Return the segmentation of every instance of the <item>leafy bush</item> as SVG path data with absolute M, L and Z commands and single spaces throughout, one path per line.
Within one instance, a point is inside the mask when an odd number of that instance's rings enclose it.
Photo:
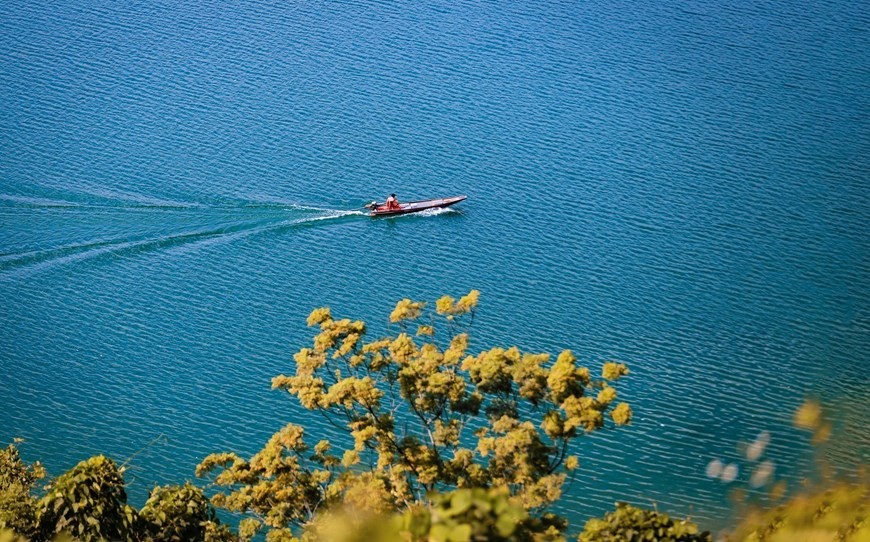
M 579 542 L 644 542 L 648 541 L 667 542 L 712 542 L 712 537 L 708 531 L 699 533 L 696 525 L 686 520 L 675 521 L 666 514 L 634 507 L 625 503 L 616 503 L 616 511 L 608 513 L 602 518 L 591 519 L 586 523 L 584 531 L 579 536 Z
M 552 363 L 548 354 L 523 353 L 517 348 L 495 348 L 472 355 L 468 353 L 470 336 L 463 328 L 463 317 L 474 315 L 479 293 L 474 290 L 458 300 L 445 296 L 438 300 L 433 314 L 422 301 L 400 300 L 389 317 L 402 331 L 397 335 L 366 341 L 367 327 L 365 322 L 334 318 L 327 307 L 312 311 L 307 325 L 319 327 L 311 348 L 303 348 L 294 355 L 295 375 L 274 377 L 273 387 L 287 390 L 307 409 L 318 411 L 330 424 L 344 429 L 354 445 L 334 452 L 335 444 L 324 439 L 311 448 L 304 440 L 304 428 L 290 423 L 273 436 L 262 450 L 248 460 L 231 453 L 211 454 L 197 468 L 198 477 L 215 472 L 214 483 L 229 489 L 212 497 L 213 504 L 237 512 L 251 512 L 277 533 L 309 521 L 326 506 L 346 505 L 375 514 L 408 509 L 425 502 L 434 489 L 469 488 L 503 488 L 523 510 L 538 510 L 558 499 L 567 477 L 579 462 L 570 452 L 572 442 L 584 434 L 604 428 L 608 411 L 616 426 L 631 422 L 631 408 L 623 403 L 613 408 L 617 394 L 611 383 L 629 372 L 622 363 L 606 363 L 599 381 L 566 350 Z M 438 330 L 446 330 L 447 337 L 439 342 Z
M 414 541 L 449 542 L 468 542 L 472 540 L 484 540 L 493 542 L 526 541 L 563 541 L 562 533 L 566 525 L 563 519 L 548 514 L 540 518 L 534 518 L 503 489 L 474 489 L 457 489 L 450 493 L 433 495 L 430 505 L 409 511 L 399 518 L 400 533 Z
M 31 538 L 37 534 L 36 502 L 32 495 L 33 487 L 37 480 L 42 479 L 46 474 L 39 461 L 29 466 L 22 461 L 16 444 L 21 441 L 17 441 L 0 451 L 0 531 L 5 530 L 23 537 Z
M 182 486 L 156 487 L 139 513 L 138 534 L 141 541 L 175 542 L 228 540 L 232 538 L 227 528 L 220 524 L 201 489 L 187 483 Z
M 753 512 L 742 522 L 729 537 L 729 540 L 744 542 L 786 542 L 797 540 L 808 542 L 839 541 L 870 541 L 870 485 L 866 484 L 841 482 L 834 487 L 819 491 L 802 493 L 793 497 L 786 503 L 771 510 Z
M 49 486 L 45 495 L 36 505 L 41 539 L 49 539 L 57 533 L 68 532 L 83 542 L 106 540 L 133 540 L 137 512 L 126 504 L 126 493 L 122 474 L 112 460 L 102 456 L 95 456 L 79 464 L 59 477 Z

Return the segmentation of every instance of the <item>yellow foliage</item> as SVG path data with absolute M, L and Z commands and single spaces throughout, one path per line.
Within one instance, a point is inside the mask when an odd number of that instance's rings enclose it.
M 360 339 L 360 334 L 356 333 L 350 333 L 343 339 L 342 343 L 338 349 L 333 353 L 333 360 L 351 353 L 358 343 Z
M 328 482 L 332 477 L 332 473 L 328 470 L 314 470 L 312 473 L 312 481 L 317 484 L 324 484 Z M 330 464 L 329 466 L 334 466 L 338 464 L 337 459 L 335 462 Z
M 15 531 L 4 529 L 0 529 L 0 542 L 27 542 L 27 539 L 25 537 L 16 535 Z
M 453 308 L 455 301 L 450 295 L 446 295 L 439 298 L 436 302 L 436 312 L 441 315 L 447 315 L 452 313 Z
M 457 301 L 450 296 L 445 295 L 436 301 L 436 310 L 437 314 L 445 316 L 450 320 L 459 315 L 465 314 L 472 311 L 478 304 L 480 293 L 478 290 L 471 290 L 467 295 L 463 296 Z
M 468 294 L 460 298 L 456 305 L 455 310 L 459 309 L 462 313 L 467 312 L 473 309 L 477 306 L 479 298 L 480 292 L 477 290 L 471 290 Z
M 508 391 L 511 386 L 511 368 L 520 360 L 520 354 L 517 347 L 506 350 L 502 348 L 494 348 L 486 352 L 482 352 L 476 357 L 469 356 L 462 362 L 462 369 L 468 372 L 471 379 L 481 391 L 491 392 Z
M 307 319 L 307 324 L 309 327 L 333 320 L 331 314 L 329 307 L 323 307 L 315 309 L 311 312 Z
M 305 430 L 300 426 L 289 423 L 271 437 L 287 450 L 304 450 L 306 445 L 302 442 L 302 438 L 305 434 Z
M 433 433 L 434 442 L 438 445 L 448 445 L 459 446 L 459 438 L 460 424 L 458 420 L 453 419 L 446 423 L 440 420 L 435 420 L 435 429 Z
M 598 402 L 607 405 L 611 403 L 617 396 L 617 393 L 615 389 L 609 386 L 605 385 L 598 394 L 597 398 Z
M 589 369 L 579 366 L 569 349 L 562 352 L 551 366 L 549 354 L 522 353 L 518 348 L 492 348 L 469 356 L 469 334 L 454 332 L 463 314 L 474 314 L 480 292 L 473 290 L 457 300 L 444 295 L 426 315 L 429 324 L 420 324 L 427 304 L 404 299 L 395 305 L 389 322 L 401 322 L 403 333 L 367 342 L 365 322 L 334 318 L 327 307 L 313 311 L 307 320 L 310 326 L 320 325 L 310 346 L 295 353 L 295 376 L 276 375 L 271 384 L 292 393 L 305 408 L 321 410 L 335 426 L 343 426 L 354 442 L 334 451 L 331 442 L 322 439 L 310 452 L 304 444 L 302 429 L 291 424 L 281 430 L 248 462 L 233 455 L 209 456 L 198 469 L 198 475 L 222 467 L 213 481 L 228 490 L 213 497 L 215 504 L 236 512 L 253 512 L 267 527 L 266 540 L 290 540 L 289 526 L 310 522 L 315 510 L 326 511 L 326 519 L 340 502 L 359 510 L 385 511 L 425 502 L 427 490 L 450 487 L 504 487 L 511 507 L 543 508 L 559 498 L 568 471 L 578 468 L 577 456 L 565 456 L 573 439 L 601 427 L 617 395 L 613 387 L 591 379 Z M 534 540 L 558 540 L 565 526 L 543 522 Z M 445 351 L 433 339 L 439 317 L 449 322 L 444 328 L 452 333 Z M 627 405 L 619 405 L 609 413 L 618 424 L 630 422 L 631 412 Z M 628 372 L 623 364 L 605 364 L 604 378 L 616 378 Z M 431 533 L 464 539 L 466 526 L 447 532 L 443 524 Z M 508 532 L 516 526 L 511 516 L 500 518 L 499 532 Z M 416 320 L 416 339 L 408 329 L 408 320 Z M 471 438 L 470 431 L 476 436 L 476 446 L 460 447 Z M 479 494 L 482 504 L 491 497 Z
M 545 506 L 558 500 L 561 496 L 561 489 L 564 484 L 566 478 L 566 474 L 554 474 L 541 477 L 534 481 L 525 485 L 519 494 L 519 499 L 525 509 L 531 509 Z
M 389 351 L 394 360 L 400 364 L 408 364 L 414 356 L 418 353 L 418 349 L 411 337 L 404 333 L 402 333 L 390 344 Z
M 354 429 L 351 433 L 354 439 L 354 450 L 360 452 L 365 451 L 366 443 L 375 438 L 377 431 L 374 426 L 366 426 L 359 429 Z
M 344 504 L 359 512 L 366 512 L 374 514 L 382 514 L 392 511 L 395 507 L 384 479 L 372 473 L 366 472 L 348 478 L 344 490 Z
M 444 363 L 450 366 L 457 365 L 465 354 L 468 344 L 469 337 L 467 333 L 462 333 L 455 336 L 452 340 L 448 348 L 444 353 Z
M 493 431 L 501 433 L 507 433 L 520 425 L 520 422 L 514 418 L 507 416 L 503 416 L 492 424 Z
M 326 357 L 322 350 L 316 351 L 307 348 L 303 348 L 293 356 L 296 366 L 297 376 L 309 376 L 326 363 Z M 273 388 L 276 387 L 273 380 Z
M 267 532 L 266 537 L 266 542 L 301 542 L 299 538 L 294 537 L 292 531 L 287 528 L 277 528 L 271 530 Z
M 372 353 L 388 349 L 392 341 L 389 337 L 385 339 L 382 339 L 365 344 L 362 348 L 362 352 L 367 353 Z
M 565 418 L 560 415 L 558 411 L 552 410 L 546 413 L 542 421 L 541 426 L 547 436 L 553 439 L 561 438 L 566 436 L 565 425 Z
M 841 483 L 827 490 L 797 495 L 785 504 L 767 512 L 754 512 L 748 516 L 728 539 L 736 542 L 787 542 L 799 540 L 809 542 L 822 541 L 845 540 L 858 542 L 870 540 L 870 485 Z
M 344 342 L 350 335 L 361 335 L 365 333 L 366 329 L 364 322 L 360 321 L 351 321 L 348 319 L 340 320 L 326 320 L 321 325 L 321 332 L 314 339 L 314 350 L 319 353 L 324 353 L 329 350 L 336 347 L 340 341 Z M 356 341 L 351 340 L 346 353 L 356 344 Z
M 395 323 L 406 320 L 415 320 L 421 315 L 422 311 L 426 304 L 425 302 L 415 302 L 407 298 L 405 298 L 398 302 L 395 308 L 391 313 L 389 317 L 390 322 Z
M 365 407 L 374 409 L 378 408 L 380 400 L 383 395 L 382 391 L 376 387 L 374 382 L 369 376 L 363 378 L 349 377 L 338 381 L 329 388 L 327 393 L 321 398 L 320 405 L 324 408 L 328 408 L 334 405 L 340 405 L 346 408 L 352 408 L 356 403 Z
M 323 404 L 324 398 L 324 380 L 309 375 L 290 377 L 280 375 L 272 379 L 272 388 L 284 388 L 297 397 L 302 405 L 308 409 L 314 409 L 319 407 Z
M 360 459 L 359 452 L 355 450 L 346 450 L 343 455 L 341 463 L 343 467 L 347 468 L 359 463 Z
M 543 399 L 546 394 L 549 372 L 542 366 L 549 360 L 549 354 L 523 354 L 519 363 L 513 368 L 512 377 L 514 381 L 519 387 L 520 396 L 536 404 Z
M 799 428 L 811 430 L 815 429 L 821 424 L 822 418 L 822 411 L 820 403 L 817 401 L 807 399 L 795 413 L 794 418 L 794 425 Z
M 604 423 L 602 412 L 603 408 L 596 400 L 588 397 L 569 396 L 561 405 L 567 416 L 564 424 L 566 432 L 575 429 L 582 427 L 586 432 L 590 432 L 602 427 Z
M 203 475 L 218 466 L 225 466 L 232 463 L 236 465 L 245 464 L 246 462 L 233 453 L 220 453 L 218 454 L 210 454 L 196 467 L 195 474 L 198 477 Z
M 564 350 L 558 357 L 555 363 L 551 369 L 547 378 L 547 383 L 550 390 L 550 397 L 553 402 L 557 404 L 561 403 L 570 396 L 582 396 L 585 388 L 590 382 L 589 372 L 587 368 L 576 368 L 576 359 L 570 350 Z
M 625 364 L 613 362 L 606 362 L 602 368 L 602 377 L 608 380 L 618 380 L 622 376 L 627 375 L 629 371 Z
M 327 510 L 318 514 L 314 520 L 306 526 L 301 542 L 401 542 L 405 540 L 399 533 L 398 522 L 382 515 L 365 510 L 359 510 L 347 505 L 343 505 L 336 510 Z M 353 489 L 353 494 L 365 493 L 366 487 L 359 490 Z
M 620 403 L 615 407 L 611 413 L 611 417 L 617 425 L 626 425 L 630 424 L 633 413 L 630 407 L 627 403 Z
M 337 335 L 328 330 L 325 330 L 317 335 L 314 340 L 314 348 L 316 352 L 323 353 L 334 347 L 337 342 Z

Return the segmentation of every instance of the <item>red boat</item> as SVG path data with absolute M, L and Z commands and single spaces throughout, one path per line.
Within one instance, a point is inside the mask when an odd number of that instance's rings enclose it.
M 371 209 L 370 217 L 398 215 L 418 212 L 426 210 L 447 207 L 455 204 L 467 199 L 467 196 L 463 195 L 454 197 L 437 199 L 425 200 L 400 203 L 398 208 L 389 209 L 384 203 L 373 202 L 364 207 Z

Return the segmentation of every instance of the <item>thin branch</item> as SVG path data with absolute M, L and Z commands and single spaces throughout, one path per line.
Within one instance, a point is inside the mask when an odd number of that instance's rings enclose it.
M 135 452 L 122 463 L 119 468 L 125 468 L 129 463 L 133 459 L 138 455 L 157 442 L 161 439 L 165 439 L 165 433 L 161 432 L 144 446 Z

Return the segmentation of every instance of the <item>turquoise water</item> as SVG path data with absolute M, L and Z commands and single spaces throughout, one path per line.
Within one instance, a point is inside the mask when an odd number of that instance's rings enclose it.
M 870 9 L 862 2 L 450 2 L 398 6 L 391 3 L 254 3 L 26 2 L 10 0 L 0 21 L 0 365 L 0 442 L 24 436 L 26 457 L 42 459 L 55 474 L 98 451 L 130 461 L 131 498 L 141 504 L 152 485 L 189 479 L 198 460 L 214 450 L 252 453 L 288 420 L 304 424 L 314 440 L 333 431 L 270 386 L 271 376 L 291 371 L 291 354 L 310 340 L 304 317 L 316 306 L 329 305 L 335 314 L 364 319 L 381 334 L 394 301 L 482 290 L 474 346 L 515 345 L 535 352 L 571 348 L 585 364 L 616 358 L 629 364 L 633 374 L 619 388 L 637 413 L 632 428 L 588 437 L 579 447 L 582 469 L 559 507 L 576 523 L 622 499 L 694 517 L 716 527 L 728 516 L 727 490 L 747 486 L 749 471 L 737 447 L 767 429 L 778 474 L 793 482 L 808 472 L 813 459 L 805 435 L 791 428 L 790 414 L 808 393 L 840 406 L 849 444 L 827 450 L 836 461 L 870 458 L 868 363 L 870 359 L 870 106 Z M 372 221 L 357 208 L 392 192 L 405 200 L 465 194 L 470 198 L 449 212 Z M 730 486 L 705 477 L 705 467 L 714 458 L 741 464 L 739 480 Z

